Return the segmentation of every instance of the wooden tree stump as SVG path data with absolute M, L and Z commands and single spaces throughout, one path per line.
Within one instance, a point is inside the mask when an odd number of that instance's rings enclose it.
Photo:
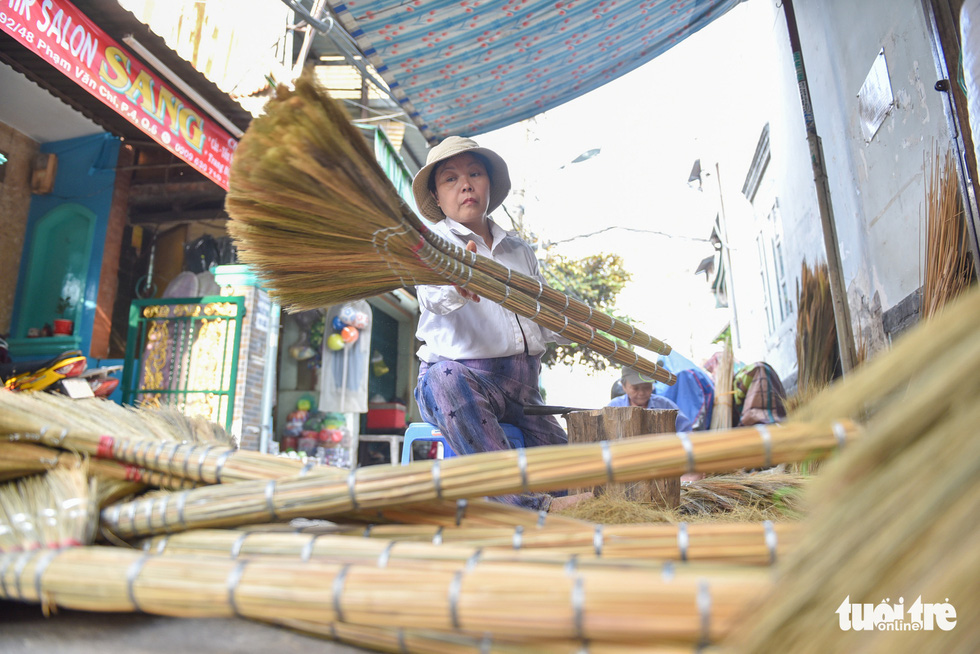
M 661 409 L 656 410 L 636 407 L 606 407 L 598 410 L 573 412 L 566 415 L 569 443 L 595 443 L 605 440 L 615 440 L 661 433 L 674 433 L 677 410 Z M 625 483 L 610 483 L 603 486 L 570 489 L 569 493 L 591 491 L 598 496 L 603 493 L 629 500 L 654 504 L 657 508 L 672 509 L 680 505 L 680 477 Z

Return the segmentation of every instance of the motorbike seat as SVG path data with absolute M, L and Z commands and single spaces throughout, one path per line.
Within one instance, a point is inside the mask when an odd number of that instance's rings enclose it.
M 83 356 L 81 350 L 71 350 L 59 354 L 49 359 L 45 359 L 22 361 L 16 361 L 8 363 L 0 363 L 0 379 L 7 379 L 16 375 L 39 370 L 49 367 L 57 367 L 60 361 L 71 358 Z

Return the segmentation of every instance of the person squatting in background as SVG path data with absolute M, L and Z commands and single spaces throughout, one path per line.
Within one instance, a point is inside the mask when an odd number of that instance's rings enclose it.
M 499 423 L 510 423 L 522 430 L 526 447 L 567 443 L 567 436 L 553 416 L 524 416 L 524 406 L 544 404 L 538 388 L 541 358 L 547 343 L 558 339 L 553 332 L 465 289 L 451 285 L 421 285 L 416 288 L 421 311 L 416 337 L 423 343 L 417 354 L 421 362 L 415 394 L 422 419 L 438 427 L 454 452 L 459 455 L 508 449 L 512 447 Z M 542 280 L 532 248 L 515 233 L 503 230 L 488 215 L 503 203 L 511 187 L 507 165 L 499 155 L 469 139 L 450 136 L 429 151 L 426 164 L 413 179 L 413 191 L 420 213 L 435 223 L 431 230 L 447 241 L 494 260 L 516 271 Z M 553 496 L 537 493 L 499 497 L 494 499 L 536 510 L 548 509 Z
M 623 407 L 632 406 L 651 409 L 672 409 L 677 410 L 675 425 L 675 432 L 690 432 L 692 428 L 692 421 L 679 409 L 678 405 L 671 400 L 653 393 L 653 380 L 642 376 L 639 372 L 630 367 L 624 367 L 621 378 L 624 394 L 612 399 L 607 406 L 612 407 Z

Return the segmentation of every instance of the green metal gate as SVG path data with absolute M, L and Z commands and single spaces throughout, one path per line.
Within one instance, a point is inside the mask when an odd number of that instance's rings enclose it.
M 208 297 L 138 300 L 131 303 L 122 386 L 123 404 L 157 407 L 170 406 L 187 416 L 202 416 L 231 431 L 237 381 L 239 348 L 245 311 L 245 298 L 240 296 L 206 296 Z

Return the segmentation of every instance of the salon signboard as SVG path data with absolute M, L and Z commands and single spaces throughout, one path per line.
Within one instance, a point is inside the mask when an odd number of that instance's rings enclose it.
M 31 50 L 158 143 L 223 188 L 228 189 L 228 171 L 237 140 L 164 82 L 161 78 L 105 33 L 73 5 L 63 0 L 0 0 L 0 29 Z

